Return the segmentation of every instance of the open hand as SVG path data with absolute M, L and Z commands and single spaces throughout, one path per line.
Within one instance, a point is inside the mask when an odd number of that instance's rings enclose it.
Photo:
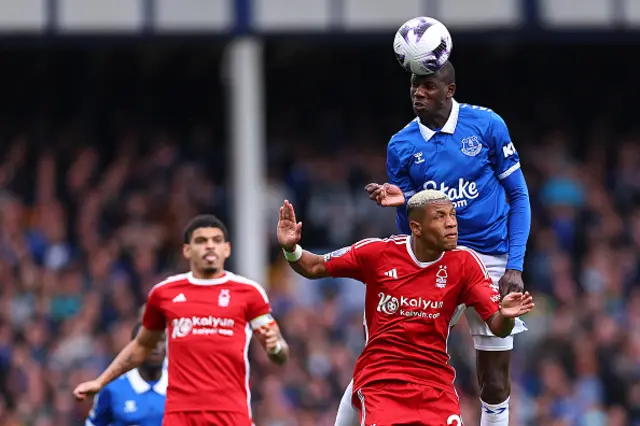
M 503 317 L 508 318 L 514 318 L 525 314 L 531 311 L 535 305 L 532 296 L 527 292 L 523 293 L 510 293 L 503 298 L 501 302 L 501 307 L 500 311 Z
M 96 380 L 86 382 L 82 383 L 75 388 L 73 392 L 74 397 L 79 401 L 84 401 L 87 397 L 91 397 L 100 392 L 102 388 L 101 384 Z
M 285 200 L 279 211 L 279 218 L 277 230 L 277 237 L 280 244 L 286 251 L 293 252 L 301 238 L 302 222 L 296 222 L 295 212 L 292 204 L 287 200 Z
M 405 202 L 405 198 L 401 189 L 396 185 L 385 183 L 381 185 L 376 183 L 371 183 L 364 187 L 369 194 L 369 199 L 376 201 L 377 204 L 384 207 L 394 206 L 402 206 Z

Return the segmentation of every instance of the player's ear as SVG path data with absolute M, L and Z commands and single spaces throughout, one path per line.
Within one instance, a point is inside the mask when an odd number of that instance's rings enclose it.
M 446 94 L 447 98 L 451 98 L 455 95 L 456 89 L 456 85 L 455 83 L 451 83 L 447 86 L 447 90 Z
M 414 220 L 410 220 L 409 225 L 410 228 L 412 233 L 413 234 L 419 237 L 421 234 L 421 228 L 420 224 L 416 221 Z
M 191 248 L 190 244 L 183 244 L 183 255 L 185 259 L 190 260 L 191 256 Z
M 231 253 L 231 245 L 229 241 L 225 242 L 223 250 L 223 255 L 226 260 L 230 255 Z

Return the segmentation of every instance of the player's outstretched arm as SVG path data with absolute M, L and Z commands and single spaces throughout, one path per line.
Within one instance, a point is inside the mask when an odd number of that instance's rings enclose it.
M 118 377 L 127 372 L 141 365 L 155 347 L 162 337 L 164 330 L 159 330 L 155 331 L 146 329 L 143 325 L 140 330 L 136 338 L 124 347 L 109 366 L 97 379 L 77 385 L 73 393 L 77 400 L 81 401 L 100 392 L 105 386 Z
M 285 256 L 294 271 L 303 276 L 310 279 L 316 279 L 330 276 L 325 266 L 324 257 L 307 251 L 302 249 L 298 244 L 301 238 L 302 222 L 296 222 L 295 212 L 291 203 L 287 199 L 280 208 L 277 232 L 278 240 L 285 253 Z
M 492 333 L 498 337 L 504 338 L 510 334 L 515 324 L 515 318 L 525 314 L 531 311 L 535 305 L 534 305 L 532 296 L 527 292 L 523 293 L 510 293 L 502 299 L 501 306 L 498 312 L 492 315 L 486 322 Z

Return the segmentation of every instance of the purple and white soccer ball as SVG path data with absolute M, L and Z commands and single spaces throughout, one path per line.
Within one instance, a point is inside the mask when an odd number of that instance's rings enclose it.
M 448 29 L 438 20 L 428 17 L 416 17 L 405 22 L 396 33 L 393 46 L 396 57 L 398 61 L 404 69 L 418 75 L 429 75 L 438 71 L 448 59 L 453 48 L 453 43 Z

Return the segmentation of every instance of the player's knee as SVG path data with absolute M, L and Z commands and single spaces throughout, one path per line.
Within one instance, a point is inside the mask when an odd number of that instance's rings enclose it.
M 478 352 L 478 376 L 481 389 L 481 399 L 487 403 L 492 404 L 496 404 L 504 402 L 510 396 L 510 376 L 509 372 L 510 366 L 510 352 Z
M 481 385 L 481 399 L 490 404 L 497 404 L 505 401 L 510 396 L 510 383 L 508 377 L 504 377 L 499 375 L 496 377 L 485 377 L 485 381 Z

